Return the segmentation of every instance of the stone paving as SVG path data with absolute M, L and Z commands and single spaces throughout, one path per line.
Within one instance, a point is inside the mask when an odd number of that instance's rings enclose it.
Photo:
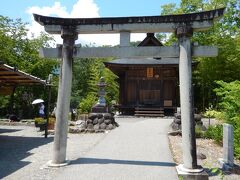
M 47 168 L 46 164 L 52 157 L 53 135 L 47 139 L 43 138 L 43 132 L 37 132 L 36 127 L 16 126 L 0 126 L 0 179 L 22 179 L 26 180 L 31 179 L 35 180 L 66 179 L 108 179 L 114 180 L 121 179 L 154 179 L 161 179 L 172 180 L 177 179 L 175 165 L 172 159 L 168 145 L 167 132 L 171 119 L 143 118 L 117 118 L 116 120 L 120 125 L 120 127 L 108 133 L 88 134 L 68 134 L 68 139 L 67 156 L 71 163 L 68 166 L 60 168 Z

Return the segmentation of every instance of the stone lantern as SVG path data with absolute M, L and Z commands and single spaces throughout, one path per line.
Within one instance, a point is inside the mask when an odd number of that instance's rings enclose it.
M 99 89 L 98 94 L 99 96 L 97 104 L 92 107 L 92 113 L 107 113 L 108 111 L 108 109 L 105 98 L 106 93 L 105 88 L 107 84 L 106 85 L 105 81 L 103 77 L 101 77 L 98 84 L 97 85 Z

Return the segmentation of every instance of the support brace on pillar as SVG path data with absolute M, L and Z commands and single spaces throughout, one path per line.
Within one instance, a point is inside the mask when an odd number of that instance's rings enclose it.
M 64 27 L 62 28 L 61 37 L 63 38 L 62 57 L 61 71 L 59 79 L 59 86 L 57 102 L 56 120 L 55 129 L 54 143 L 53 154 L 53 158 L 50 164 L 50 166 L 57 166 L 66 165 L 66 151 L 67 143 L 68 121 L 68 116 L 70 104 L 71 87 L 72 81 L 72 74 L 73 56 L 73 52 L 75 41 L 78 37 L 74 27 L 68 27 Z

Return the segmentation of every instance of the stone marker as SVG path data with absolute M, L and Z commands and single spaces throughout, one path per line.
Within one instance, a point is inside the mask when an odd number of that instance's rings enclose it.
M 223 125 L 223 159 L 219 159 L 221 165 L 224 170 L 230 170 L 234 165 L 234 148 L 233 144 L 234 144 L 233 126 L 229 124 L 225 123 Z
M 233 141 L 234 140 L 233 133 L 233 126 L 229 124 L 224 123 L 223 128 L 223 158 L 224 162 L 230 165 L 231 166 L 235 165 L 234 164 L 234 158 Z

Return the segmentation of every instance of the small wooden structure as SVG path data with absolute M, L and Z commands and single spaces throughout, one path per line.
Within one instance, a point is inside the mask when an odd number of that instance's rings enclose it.
M 166 109 L 174 109 L 178 104 L 178 62 L 175 58 L 157 59 L 150 58 L 148 59 L 129 59 L 119 59 L 109 62 L 105 62 L 105 66 L 115 73 L 119 78 L 120 93 L 119 102 L 119 108 L 123 113 L 130 114 L 134 113 L 135 110 L 139 110 L 139 108 L 152 109 L 159 108 L 160 111 Z
M 11 87 L 21 85 L 38 85 L 40 84 L 45 85 L 46 83 L 46 81 L 31 75 L 17 69 L 18 68 L 12 67 L 1 62 L 0 63 L 0 87 Z
M 165 110 L 165 113 L 173 113 L 177 106 L 179 106 L 178 101 L 179 98 L 178 93 L 178 64 L 179 60 L 176 58 L 130 58 L 125 58 L 123 59 L 118 59 L 108 62 L 104 63 L 106 67 L 116 74 L 119 78 L 120 93 L 118 109 L 124 114 L 134 114 L 138 116 L 163 116 Z M 161 42 L 160 42 L 155 38 L 153 33 L 148 33 L 147 36 L 138 46 L 163 46 Z
M 13 107 L 14 95 L 15 91 L 18 86 L 35 85 L 46 85 L 46 81 L 31 75 L 19 70 L 16 68 L 3 63 L 4 62 L 0 62 L 0 95 L 11 95 L 10 101 L 9 112 L 9 113 L 13 113 Z

